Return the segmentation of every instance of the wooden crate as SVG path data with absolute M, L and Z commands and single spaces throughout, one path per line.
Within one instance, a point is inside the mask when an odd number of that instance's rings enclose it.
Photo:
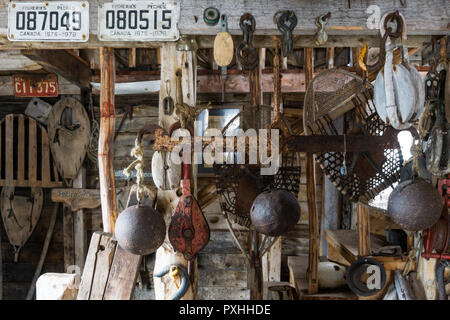
M 4 118 L 0 124 L 0 186 L 33 187 L 38 187 L 51 188 L 64 186 L 64 184 L 53 162 L 47 132 L 43 126 L 33 119 L 21 114 L 9 114 Z

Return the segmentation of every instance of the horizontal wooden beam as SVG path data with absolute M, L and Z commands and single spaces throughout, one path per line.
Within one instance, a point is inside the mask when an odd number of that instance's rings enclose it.
M 145 42 L 123 41 L 119 42 L 103 41 L 98 40 L 96 34 L 90 34 L 90 39 L 86 42 L 10 42 L 7 38 L 5 30 L 4 34 L 0 29 L 0 50 L 27 49 L 94 49 L 102 47 L 125 48 L 160 48 L 163 42 Z M 315 43 L 313 35 L 299 35 L 294 38 L 294 48 L 315 47 L 313 48 L 340 47 L 363 47 L 364 42 L 370 47 L 378 47 L 380 42 L 380 38 L 379 34 L 368 34 L 358 35 L 357 33 L 354 35 L 328 35 L 328 41 L 324 44 L 319 46 Z M 425 43 L 431 41 L 433 35 L 412 35 L 408 36 L 407 47 L 419 47 Z M 215 35 L 192 35 L 197 41 L 199 48 L 213 48 Z M 261 35 L 255 35 L 253 45 L 257 48 L 269 48 L 273 47 L 273 38 Z M 232 35 L 235 46 L 242 41 L 242 36 L 238 35 Z M 445 34 L 445 31 L 440 32 Z
M 379 44 L 379 31 L 370 25 L 371 19 L 376 15 L 374 10 L 379 10 L 380 16 L 389 11 L 398 10 L 405 16 L 407 23 L 408 45 L 416 47 L 430 39 L 431 35 L 449 35 L 448 14 L 450 10 L 450 2 L 441 0 L 408 0 L 404 6 L 398 1 L 372 0 L 368 1 L 290 0 L 269 1 L 265 0 L 245 1 L 233 1 L 211 0 L 206 2 L 197 0 L 182 0 L 180 4 L 180 18 L 178 24 L 181 34 L 188 35 L 202 35 L 197 39 L 201 48 L 212 47 L 215 35 L 220 31 L 220 25 L 210 26 L 203 22 L 203 11 L 210 6 L 219 8 L 221 13 L 227 16 L 229 32 L 234 36 L 240 36 L 235 41 L 240 41 L 242 33 L 239 27 L 239 20 L 242 13 L 249 12 L 254 16 L 256 21 L 255 40 L 255 47 L 272 47 L 272 39 L 266 35 L 281 35 L 273 20 L 273 15 L 280 10 L 293 10 L 299 22 L 293 32 L 295 39 L 293 44 L 297 47 L 315 47 L 314 38 L 317 28 L 315 20 L 319 16 L 331 11 L 331 16 L 325 30 L 329 37 L 327 43 L 323 46 L 344 47 L 360 47 L 365 40 L 370 47 Z M 99 0 L 89 1 L 90 7 L 90 33 L 88 42 L 44 42 L 11 42 L 7 40 L 8 1 L 0 1 L 0 49 L 25 48 L 88 48 L 109 47 L 123 48 L 130 47 L 161 47 L 161 42 L 104 42 L 97 39 L 98 6 Z
M 89 67 L 79 59 L 76 58 L 70 53 L 65 50 L 38 50 L 32 49 L 30 50 L 22 50 L 21 54 L 42 66 L 46 71 L 55 73 L 67 79 L 81 88 L 88 88 L 90 85 L 91 71 Z
M 222 85 L 220 81 L 220 70 L 199 70 L 198 73 L 197 93 L 222 93 Z M 225 83 L 225 93 L 248 93 L 250 90 L 248 72 L 240 70 L 229 70 Z M 305 92 L 304 73 L 300 70 L 288 70 L 291 72 L 282 72 L 281 91 L 286 93 L 291 92 Z M 160 79 L 159 71 L 133 71 L 129 72 L 116 73 L 116 83 L 137 82 L 156 80 Z M 266 69 L 262 74 L 262 88 L 263 92 L 273 92 L 273 74 L 271 69 Z M 100 80 L 98 75 L 92 76 L 92 82 L 99 83 Z
M 344 139 L 345 137 L 346 151 L 349 152 L 363 152 L 372 151 L 379 148 L 395 147 L 396 141 L 389 140 L 384 136 L 373 136 L 351 135 L 332 135 L 328 136 L 314 135 L 304 136 L 306 135 L 296 135 L 291 137 L 290 137 L 287 143 L 290 150 L 298 152 L 310 152 L 314 153 L 321 152 L 344 152 Z
M 343 135 L 292 135 L 285 140 L 287 149 L 293 152 L 308 152 L 312 153 L 325 152 L 364 152 L 373 151 L 378 149 L 393 148 L 398 147 L 398 142 L 390 138 L 390 135 L 376 136 L 350 135 L 345 136 Z M 153 148 L 154 151 L 170 151 L 177 146 L 180 147 L 184 144 L 195 143 L 192 137 L 191 142 L 184 140 L 172 138 L 166 132 L 161 129 L 156 129 L 154 134 L 155 142 Z M 203 149 L 211 144 L 224 147 L 229 145 L 221 137 L 214 137 L 213 139 L 203 140 L 202 143 Z M 233 136 L 235 150 L 238 150 L 239 142 L 237 136 Z M 252 141 L 246 148 L 256 148 L 259 142 L 255 145 Z

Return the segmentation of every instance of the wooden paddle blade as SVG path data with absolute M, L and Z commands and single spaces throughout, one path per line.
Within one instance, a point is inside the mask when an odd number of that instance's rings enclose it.
M 209 226 L 200 208 L 196 199 L 191 194 L 185 194 L 180 199 L 177 207 L 172 217 L 168 234 L 170 242 L 175 250 L 181 252 L 187 260 L 192 260 L 200 250 L 204 248 L 209 241 L 210 235 L 210 231 Z

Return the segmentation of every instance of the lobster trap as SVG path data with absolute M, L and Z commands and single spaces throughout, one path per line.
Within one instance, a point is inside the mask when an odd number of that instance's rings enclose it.
M 281 159 L 277 173 L 273 175 L 261 175 L 261 165 L 252 164 L 248 164 L 248 154 L 246 154 L 245 164 L 228 164 L 226 163 L 213 165 L 217 192 L 219 196 L 222 212 L 234 222 L 242 226 L 247 228 L 251 226 L 250 213 L 251 206 L 255 197 L 264 190 L 271 189 L 283 189 L 293 193 L 297 197 L 299 190 L 301 172 L 299 154 L 294 152 L 285 152 L 281 154 Z M 244 129 L 242 130 L 269 128 L 271 106 L 260 105 L 256 107 L 245 107 L 233 118 L 229 121 L 222 131 L 223 136 L 235 136 L 236 132 L 235 129 Z M 288 127 L 286 119 L 282 118 L 284 122 Z M 236 161 L 236 153 L 234 157 Z
M 399 180 L 403 158 L 397 138 L 398 131 L 385 124 L 377 114 L 373 99 L 373 85 L 356 75 L 344 70 L 331 69 L 322 72 L 314 77 L 308 88 L 305 96 L 303 117 L 305 133 L 309 135 L 344 135 L 344 140 L 346 135 L 387 136 L 392 147 L 386 147 L 367 152 L 354 153 L 342 152 L 324 152 L 316 154 L 316 160 L 330 180 L 342 194 L 348 195 L 350 199 L 355 202 L 359 201 L 367 204 L 372 199 L 379 193 Z

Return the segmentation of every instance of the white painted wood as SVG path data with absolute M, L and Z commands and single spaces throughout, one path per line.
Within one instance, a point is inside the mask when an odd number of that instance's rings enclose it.
M 41 66 L 28 58 L 20 54 L 20 50 L 10 50 L 8 51 L 0 51 L 0 61 L 2 62 L 0 65 L 0 71 L 14 71 L 19 70 L 28 71 L 41 70 L 42 68 Z
M 76 274 L 62 273 L 45 273 L 38 278 L 36 285 L 36 300 L 76 300 L 78 289 L 76 285 Z
M 421 282 L 424 289 L 427 300 L 438 300 L 438 289 L 436 279 L 436 275 L 435 271 L 436 267 L 437 259 L 433 259 L 427 260 L 420 255 L 418 266 L 418 273 L 417 271 L 419 281 Z
M 161 86 L 159 100 L 159 117 L 160 125 L 167 130 L 171 124 L 175 123 L 178 119 L 175 115 L 175 111 L 172 115 L 165 115 L 163 109 L 163 100 L 166 96 L 170 96 L 177 103 L 176 80 L 175 72 L 180 67 L 182 71 L 182 80 L 183 102 L 195 106 L 196 96 L 196 56 L 194 52 L 188 51 L 176 51 L 176 43 L 165 43 L 161 49 Z M 175 253 L 166 234 L 165 243 L 156 251 L 156 259 L 154 273 L 156 273 L 167 265 L 175 264 L 179 264 L 187 269 L 188 261 L 179 253 Z M 170 223 L 170 219 L 179 199 L 175 191 L 166 191 L 158 189 L 157 198 L 157 208 L 163 215 L 168 227 Z M 166 276 L 161 278 L 154 277 L 155 293 L 156 300 L 162 300 L 169 299 L 178 290 L 173 281 L 170 277 Z M 192 300 L 196 298 L 197 284 L 197 263 L 194 259 L 191 268 L 193 282 L 182 299 L 185 300 Z M 194 189 L 196 184 L 195 171 L 194 173 Z

